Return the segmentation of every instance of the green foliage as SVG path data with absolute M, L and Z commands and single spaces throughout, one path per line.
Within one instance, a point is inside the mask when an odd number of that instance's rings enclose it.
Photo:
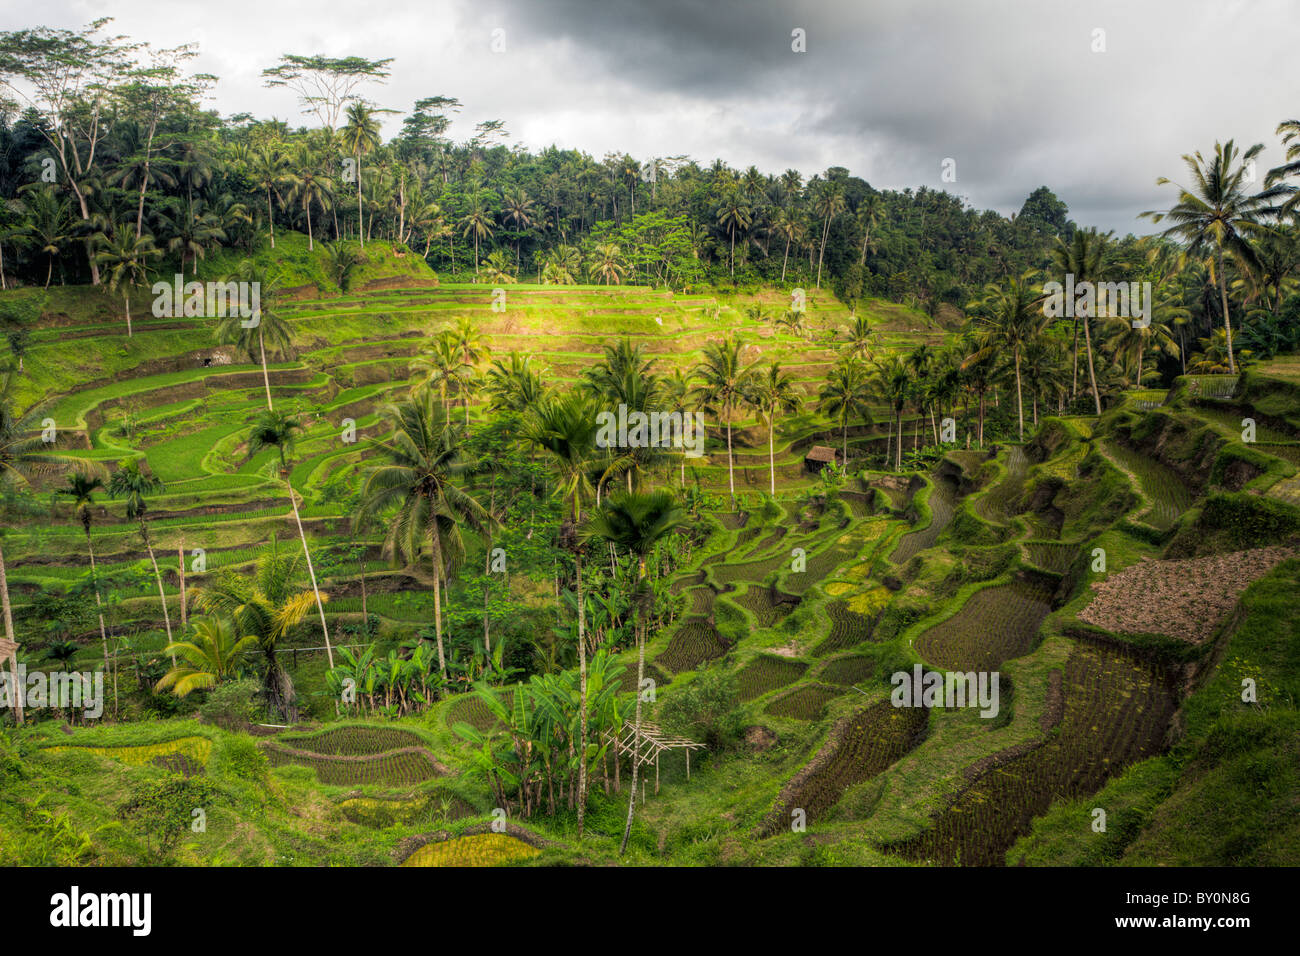
M 657 710 L 659 718 L 665 728 L 703 742 L 713 751 L 725 749 L 733 745 L 738 738 L 743 725 L 743 713 L 739 706 L 739 696 L 735 675 L 719 667 L 711 667 L 702 671 L 691 681 L 665 695 Z
M 220 797 L 220 792 L 212 782 L 199 778 L 189 779 L 168 773 L 163 779 L 157 779 L 137 785 L 123 803 L 118 806 L 116 815 L 135 831 L 152 855 L 159 860 L 167 860 L 198 818 L 195 811 L 210 812 Z

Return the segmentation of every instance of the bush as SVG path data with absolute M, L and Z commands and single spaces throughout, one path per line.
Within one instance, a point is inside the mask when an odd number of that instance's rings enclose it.
M 207 699 L 199 708 L 200 717 L 205 721 L 227 730 L 241 730 L 247 727 L 259 713 L 260 708 L 254 703 L 260 688 L 255 680 L 241 680 L 220 685 L 209 693 Z
M 269 771 L 269 762 L 264 752 L 250 739 L 244 736 L 232 736 L 223 740 L 213 756 L 211 765 L 214 771 L 250 781 L 261 782 L 267 778 Z
M 738 741 L 743 725 L 735 677 L 719 668 L 710 668 L 702 672 L 691 682 L 665 698 L 659 709 L 659 719 L 666 729 L 701 741 L 714 750 L 725 749 Z
M 203 779 L 189 779 L 176 775 L 169 775 L 166 779 L 137 786 L 128 799 L 117 810 L 118 817 L 135 828 L 143 839 L 150 854 L 161 859 L 167 858 L 185 833 L 190 831 L 197 811 L 207 812 L 218 792 L 214 785 Z

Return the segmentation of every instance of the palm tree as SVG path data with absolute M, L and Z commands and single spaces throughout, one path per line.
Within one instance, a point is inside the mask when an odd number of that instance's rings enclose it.
M 772 361 L 766 368 L 765 372 L 759 371 L 753 376 L 747 400 L 758 412 L 763 421 L 767 423 L 769 434 L 769 457 L 770 493 L 775 496 L 774 441 L 774 419 L 779 412 L 796 412 L 799 406 L 800 397 L 789 374 L 783 371 L 779 363 Z
M 251 362 L 260 362 L 263 372 L 268 412 L 274 409 L 269 382 L 269 373 L 267 361 L 267 344 L 280 353 L 282 360 L 293 355 L 293 328 L 274 308 L 279 285 L 278 274 L 260 273 L 252 260 L 243 260 L 236 275 L 239 279 L 259 283 L 259 312 L 250 319 L 244 319 L 235 311 L 220 319 L 215 330 L 216 340 L 222 344 L 232 344 L 246 352 Z
M 492 231 L 492 217 L 485 201 L 476 193 L 471 199 L 469 209 L 462 221 L 462 236 L 467 237 L 473 236 L 474 244 L 475 276 L 479 276 L 479 241 L 490 238 Z
M 97 265 L 109 267 L 109 291 L 118 291 L 120 286 L 123 297 L 129 338 L 133 335 L 130 306 L 130 291 L 132 286 L 141 284 L 146 280 L 145 259 L 161 256 L 162 252 L 155 247 L 153 237 L 149 235 L 132 236 L 126 227 L 118 225 L 111 228 L 111 235 L 100 232 L 93 237 L 98 248 L 94 255 Z
M 508 363 L 500 359 L 495 360 L 487 371 L 485 389 L 489 396 L 491 407 L 496 410 L 521 413 L 541 403 L 549 392 L 541 372 L 532 366 L 533 356 L 511 351 Z
M 314 234 L 311 214 L 313 205 L 319 205 L 323 213 L 328 210 L 334 187 L 334 181 L 324 173 L 318 172 L 316 168 L 319 164 L 312 155 L 311 149 L 304 144 L 299 150 L 297 162 L 298 170 L 291 178 L 292 195 L 297 198 L 306 214 L 309 243 L 309 250 L 314 251 Z
M 729 489 L 733 507 L 735 503 L 734 470 L 732 447 L 732 419 L 735 409 L 741 403 L 754 375 L 754 365 L 745 365 L 741 355 L 744 345 L 732 335 L 719 342 L 710 342 L 705 346 L 703 360 L 696 366 L 695 375 L 700 381 L 695 393 L 703 405 L 719 414 L 726 429 L 728 459 Z
M 1198 256 L 1212 251 L 1217 261 L 1217 276 L 1222 308 L 1229 373 L 1236 374 L 1225 268 L 1225 252 L 1247 262 L 1254 262 L 1256 256 L 1249 240 L 1270 232 L 1261 220 L 1280 214 L 1282 208 L 1278 201 L 1295 191 L 1293 186 L 1267 185 L 1262 191 L 1252 194 L 1245 188 L 1254 180 L 1248 177 L 1255 158 L 1263 149 L 1263 143 L 1257 143 L 1239 155 L 1234 140 L 1216 144 L 1213 157 L 1207 160 L 1199 151 L 1182 157 L 1192 177 L 1193 187 L 1179 186 L 1179 201 L 1166 212 L 1147 211 L 1141 214 L 1157 223 L 1169 218 L 1173 223 L 1162 234 L 1186 241 L 1189 255 Z M 1171 180 L 1160 176 L 1157 185 L 1171 184 Z
M 1073 275 L 1076 287 L 1085 282 L 1094 284 L 1101 279 L 1106 249 L 1112 233 L 1100 233 L 1094 228 L 1076 230 L 1068 242 L 1058 237 L 1052 255 L 1057 267 L 1066 275 Z M 1078 362 L 1078 333 L 1081 317 L 1085 336 L 1090 387 L 1094 398 L 1096 414 L 1101 415 L 1101 406 L 1096 381 L 1091 335 L 1092 315 L 1079 316 L 1076 311 L 1073 323 L 1073 365 L 1071 395 L 1072 401 L 1077 392 Z
M 238 675 L 240 660 L 247 650 L 259 642 L 254 634 L 238 636 L 234 619 L 216 615 L 194 622 L 192 640 L 170 643 L 163 651 L 175 657 L 179 656 L 185 663 L 176 663 L 157 683 L 154 690 L 161 691 L 171 688 L 177 697 L 184 697 L 196 690 L 208 690 Z
M 23 188 L 23 206 L 26 213 L 22 233 L 24 241 L 47 256 L 47 274 L 44 287 L 48 289 L 52 276 L 53 262 L 61 253 L 64 246 L 72 237 L 72 215 L 69 204 L 58 196 L 52 187 L 33 184 Z
M 364 214 L 362 204 L 362 157 L 366 154 L 377 150 L 381 144 L 380 130 L 372 109 L 362 102 L 353 102 L 346 109 L 347 122 L 340 134 L 342 146 L 356 158 L 356 170 L 358 213 L 358 236 L 362 249 L 365 241 Z
M 897 443 L 895 447 L 895 471 L 901 471 L 902 423 L 902 415 L 911 394 L 911 375 L 900 357 L 894 353 L 877 360 L 870 373 L 871 391 L 888 405 L 892 411 L 897 431 Z M 888 445 L 885 456 L 888 457 Z
M 797 244 L 801 240 L 804 230 L 803 225 L 796 212 L 790 208 L 783 208 L 777 214 L 772 227 L 775 234 L 780 238 L 785 240 L 781 278 L 780 282 L 784 283 L 788 261 L 790 247 L 792 243 Z
M 210 245 L 224 243 L 228 238 L 220 221 L 215 214 L 203 208 L 205 204 L 200 200 L 183 210 L 178 210 L 174 217 L 163 217 L 164 224 L 171 234 L 167 244 L 167 252 L 180 252 L 180 269 L 183 278 L 187 261 L 192 258 L 197 269 L 197 261 L 206 258 L 206 251 Z
M 464 382 L 466 373 L 469 367 L 463 359 L 456 335 L 452 330 L 445 329 L 434 339 L 433 344 L 412 361 L 410 369 L 413 375 L 422 376 L 421 388 L 427 390 L 438 389 L 442 407 L 447 418 L 446 425 L 450 424 L 449 386 L 459 387 Z
M 727 191 L 722 200 L 717 213 L 717 219 L 719 226 L 726 229 L 730 238 L 730 250 L 729 259 L 731 276 L 734 281 L 735 249 L 735 234 L 737 229 L 744 230 L 752 224 L 753 216 L 750 207 L 745 203 L 739 190 L 732 188 Z
M 282 555 L 274 536 L 270 545 L 257 560 L 255 575 L 245 577 L 233 572 L 221 573 L 213 583 L 193 589 L 192 595 L 196 606 L 201 612 L 231 618 L 234 635 L 253 636 L 262 651 L 267 664 L 262 680 L 267 706 L 290 722 L 297 719 L 292 680 L 279 662 L 277 649 L 281 641 L 306 618 L 315 600 L 328 599 L 328 595 L 299 590 L 296 584 L 297 562 Z M 238 639 L 230 648 L 240 645 Z
M 533 223 L 533 202 L 526 194 L 522 188 L 514 187 L 503 190 L 503 219 L 511 223 L 516 232 L 521 232 L 528 229 Z M 515 272 L 519 271 L 520 242 L 517 237 L 516 242 Z
M 871 329 L 868 317 L 855 315 L 851 325 L 847 328 L 845 333 L 848 345 L 848 355 L 869 360 L 871 356 L 870 341 Z
M 465 426 L 469 427 L 470 376 L 481 362 L 489 357 L 490 351 L 485 338 L 468 316 L 461 316 L 454 328 L 447 332 L 460 358 L 462 367 L 461 384 L 464 392 Z
M 825 248 L 829 235 L 829 229 L 832 219 L 845 209 L 846 201 L 840 188 L 825 182 L 814 202 L 814 211 L 824 220 L 818 261 L 816 287 L 820 290 L 820 279 Z
M 248 437 L 249 458 L 266 448 L 275 447 L 280 461 L 280 474 L 285 482 L 303 549 L 313 593 L 316 600 L 330 668 L 334 666 L 328 629 L 323 609 L 324 600 L 318 587 L 311 556 L 290 476 L 288 460 L 296 446 L 297 435 L 304 429 L 299 419 L 269 409 L 258 416 Z
M 110 478 L 108 489 L 112 498 L 126 498 L 126 518 L 138 522 L 141 536 L 146 547 L 155 576 L 159 593 L 168 643 L 173 640 L 162 577 L 153 550 L 148 527 L 148 507 L 145 496 L 160 494 L 164 489 L 164 483 L 154 475 L 142 468 L 140 459 L 127 459 L 122 462 Z
M 57 493 L 69 497 L 73 500 L 75 516 L 82 526 L 85 534 L 90 565 L 91 575 L 98 611 L 98 620 L 104 657 L 104 667 L 108 668 L 109 656 L 102 598 L 98 584 L 96 564 L 91 531 L 93 520 L 94 492 L 105 489 L 104 483 L 100 477 L 92 475 L 70 474 L 67 479 L 67 486 Z
M 385 405 L 383 412 L 394 429 L 388 443 L 370 442 L 388 460 L 369 469 L 363 482 L 362 499 L 356 514 L 357 526 L 393 508 L 384 543 L 385 554 L 392 556 L 398 551 L 413 564 L 427 542 L 433 574 L 435 628 L 440 670 L 444 679 L 448 676 L 442 635 L 441 584 L 464 553 L 460 525 L 482 528 L 491 519 L 481 504 L 455 483 L 467 471 L 468 465 L 461 460 L 460 435 L 447 419 L 438 423 L 440 408 L 429 390 L 415 390 L 406 402 Z
M 645 669 L 645 625 L 648 595 L 646 584 L 647 559 L 658 544 L 687 523 L 688 517 L 670 492 L 662 491 L 647 493 L 620 493 L 610 497 L 592 514 L 582 532 L 584 540 L 598 539 L 613 545 L 617 550 L 635 556 L 637 569 L 633 606 L 634 628 L 637 640 L 638 656 L 631 789 L 624 834 L 620 846 L 620 855 L 625 852 L 634 813 L 639 765 L 642 691 Z
M 847 465 L 847 428 L 849 421 L 859 417 L 865 418 L 870 424 L 869 386 L 864 368 L 859 362 L 850 358 L 833 366 L 819 395 L 818 411 L 836 420 L 842 430 L 843 464 Z
M 1005 285 L 988 284 L 984 297 L 967 308 L 977 314 L 984 335 L 983 348 L 991 353 L 1003 349 L 1012 352 L 1016 382 L 1019 437 L 1023 442 L 1024 428 L 1021 365 L 1025 347 L 1042 332 L 1043 319 L 1039 309 L 1042 299 L 1041 293 L 1034 288 L 1032 272 L 1008 280 Z
M 690 403 L 692 388 L 690 374 L 680 368 L 675 368 L 659 379 L 659 401 L 663 411 L 672 415 L 680 415 L 684 423 L 686 416 L 693 413 Z M 681 488 L 685 488 L 685 472 L 686 450 L 684 446 L 679 455 L 680 474 L 679 479 Z
M 618 244 L 611 242 L 605 242 L 595 245 L 589 265 L 589 271 L 592 277 L 597 279 L 608 285 L 612 279 L 614 284 L 620 283 L 626 271 Z
M 255 187 L 266 192 L 268 221 L 271 248 L 275 249 L 273 195 L 279 199 L 279 189 L 290 182 L 289 162 L 280 143 L 273 141 L 266 141 L 256 145 L 251 152 L 251 163 L 250 174 Z
M 587 785 L 587 747 L 588 723 L 585 606 L 582 578 L 582 539 L 577 532 L 581 519 L 581 506 L 594 492 L 590 479 L 600 457 L 594 440 L 599 429 L 595 405 L 582 391 L 568 391 L 561 397 L 542 402 L 534 409 L 526 430 L 526 436 L 548 454 L 558 479 L 558 489 L 567 506 L 559 537 L 574 558 L 578 629 L 580 722 L 579 775 L 577 807 L 579 840 L 583 834 Z

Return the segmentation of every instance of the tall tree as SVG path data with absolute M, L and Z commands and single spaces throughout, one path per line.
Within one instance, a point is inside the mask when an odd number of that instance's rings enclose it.
M 160 494 L 164 489 L 164 483 L 153 474 L 141 467 L 141 459 L 128 459 L 121 462 L 109 480 L 108 489 L 112 498 L 125 498 L 127 519 L 137 521 L 142 540 L 145 545 L 154 573 L 158 589 L 168 644 L 172 643 L 173 639 L 162 576 L 153 549 L 148 524 L 148 507 L 146 496 Z
M 774 436 L 774 421 L 780 412 L 793 413 L 799 409 L 800 398 L 791 376 L 782 369 L 779 363 L 772 361 L 765 369 L 757 370 L 752 379 L 747 401 L 756 409 L 768 428 L 769 436 L 769 461 L 770 493 L 775 497 Z
M 701 362 L 697 365 L 694 373 L 699 381 L 695 394 L 706 407 L 717 412 L 725 428 L 727 439 L 729 489 L 733 508 L 735 504 L 734 467 L 732 435 L 732 423 L 735 410 L 741 404 L 754 376 L 754 366 L 745 364 L 742 358 L 744 346 L 735 336 L 729 336 L 723 340 L 706 344 Z

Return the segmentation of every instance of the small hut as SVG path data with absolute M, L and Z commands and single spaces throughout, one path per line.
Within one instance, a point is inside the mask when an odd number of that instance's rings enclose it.
M 829 446 L 814 445 L 806 454 L 804 460 L 805 469 L 814 473 L 818 473 L 829 463 L 842 464 L 840 453 Z

